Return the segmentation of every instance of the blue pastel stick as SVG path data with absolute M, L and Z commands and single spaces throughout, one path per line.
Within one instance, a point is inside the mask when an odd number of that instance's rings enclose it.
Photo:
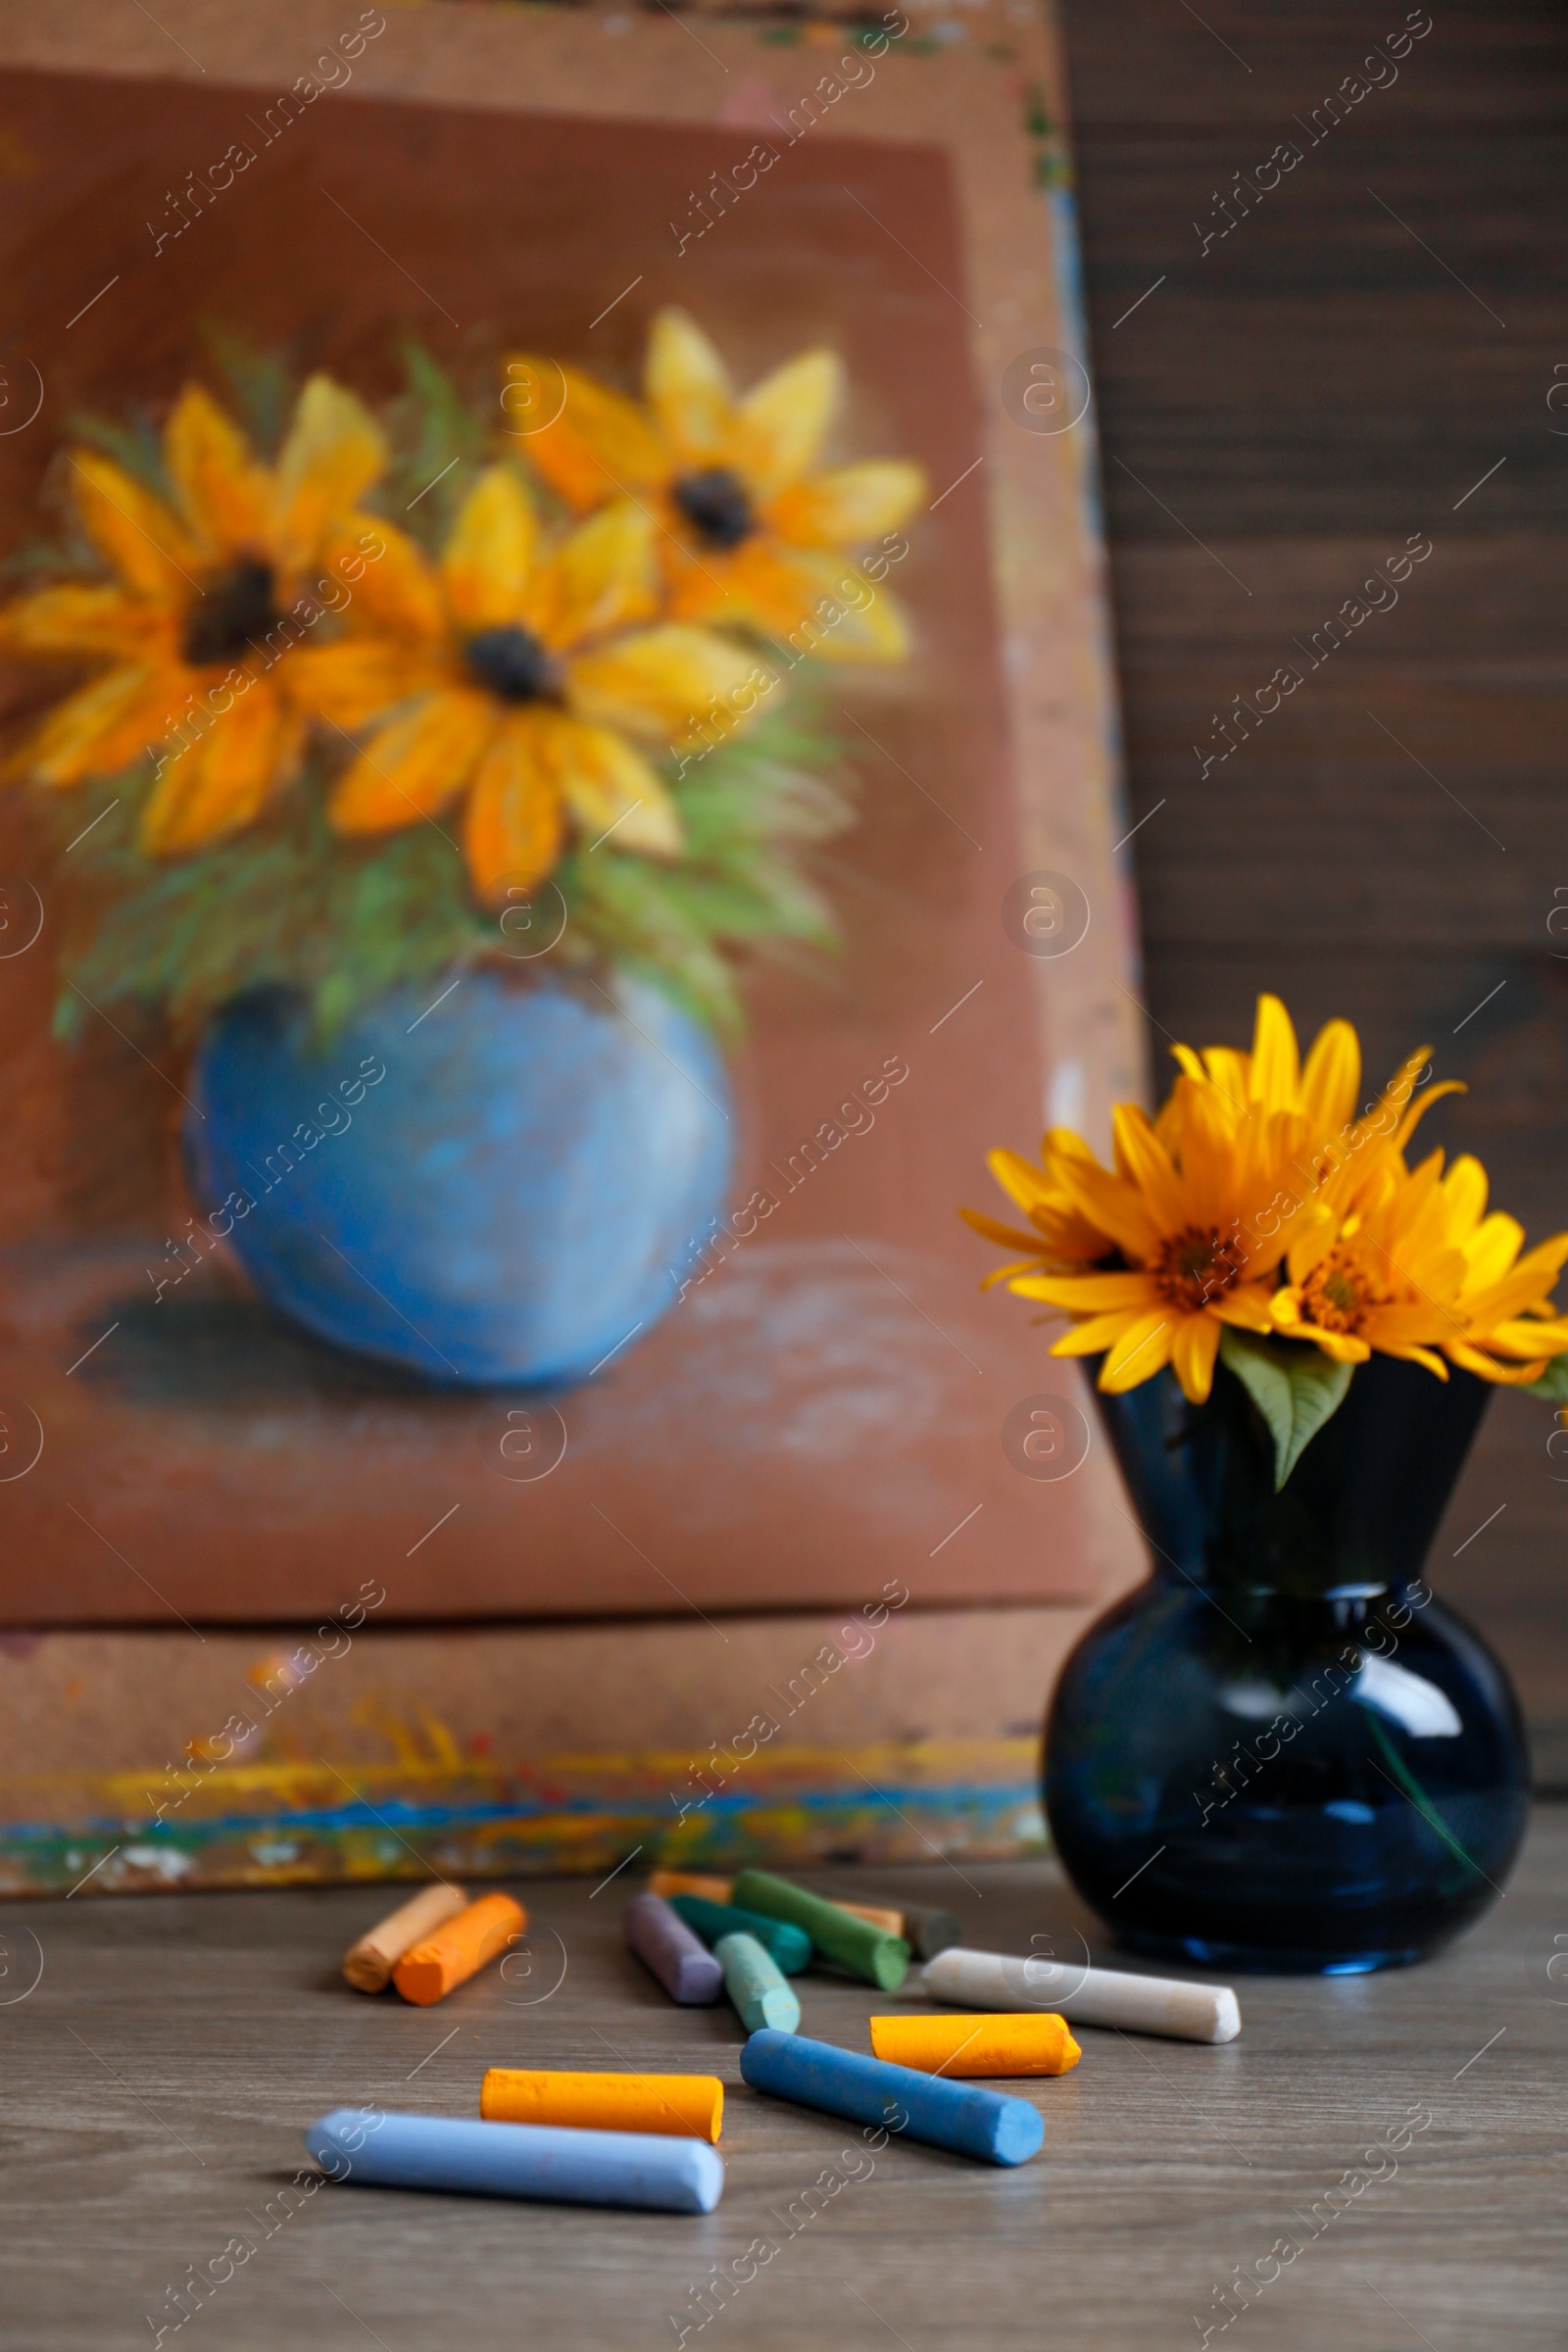
M 689 2213 L 710 2213 L 720 2201 L 724 2165 L 714 2148 L 695 2138 L 501 2123 L 344 2108 L 318 2119 L 303 2134 L 308 2151 L 334 2180 L 372 2184 Z
M 749 2084 L 790 2100 L 1000 2165 L 1020 2165 L 1040 2147 L 1045 2132 L 1040 2114 L 1028 2101 L 890 2063 L 790 2033 L 765 2030 L 752 2034 L 740 2052 L 741 2075 Z
M 723 1974 L 719 1962 L 666 1901 L 650 1891 L 638 1894 L 628 1903 L 623 1920 L 627 1943 L 677 2002 L 686 2005 L 702 2005 L 715 2002 L 723 1988 Z

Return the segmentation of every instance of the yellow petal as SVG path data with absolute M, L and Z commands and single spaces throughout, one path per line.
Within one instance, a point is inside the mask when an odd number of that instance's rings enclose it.
M 568 696 L 573 712 L 592 723 L 617 728 L 672 749 L 709 744 L 744 725 L 773 680 L 752 653 L 707 630 L 668 624 L 631 636 L 612 646 L 574 656 L 567 663 Z
M 680 567 L 671 591 L 671 610 L 678 618 L 752 627 L 786 644 L 797 657 L 810 655 L 822 660 L 893 662 L 906 658 L 909 643 L 908 625 L 895 597 L 846 558 L 760 534 L 727 559 L 710 555 Z
M 296 706 L 339 728 L 354 730 L 416 694 L 430 692 L 440 681 L 434 663 L 394 641 L 350 638 L 328 647 L 304 647 L 290 655 L 288 684 Z
M 1360 1044 L 1351 1023 L 1333 1019 L 1320 1031 L 1309 1052 L 1300 1078 L 1300 1099 L 1315 1139 L 1325 1140 L 1338 1134 L 1354 1119 L 1361 1073 Z
M 822 548 L 857 545 L 895 528 L 925 497 L 929 486 L 921 467 L 904 462 L 870 462 L 855 465 L 796 484 L 771 503 L 766 519 L 783 539 Z
M 1071 1357 L 1104 1352 L 1114 1345 L 1133 1324 L 1135 1317 L 1127 1311 L 1119 1310 L 1089 1318 L 1076 1324 L 1053 1345 L 1051 1353 L 1055 1356 Z M 1026 1280 L 1011 1283 L 1008 1287 L 1019 1296 L 1033 1296 Z
M 183 609 L 195 589 L 201 557 L 171 507 L 106 457 L 90 449 L 71 452 L 74 502 L 85 531 L 102 557 L 128 586 L 158 604 Z
M 734 423 L 733 396 L 727 370 L 713 344 L 686 313 L 673 308 L 662 311 L 653 324 L 646 365 L 646 388 L 649 401 L 677 461 L 686 464 L 711 463 L 728 455 Z
M 1151 1310 L 1160 1302 L 1150 1277 L 1138 1269 L 1078 1276 L 1052 1276 L 1036 1279 L 1028 1295 L 1063 1307 L 1076 1314 L 1090 1314 L 1136 1308 Z
M 1298 1042 L 1288 1012 L 1279 998 L 1263 993 L 1257 1000 L 1254 1034 L 1250 1062 L 1249 1098 L 1268 1110 L 1287 1110 L 1296 1106 L 1300 1083 Z
M 509 362 L 501 403 L 523 454 L 555 491 L 580 512 L 626 493 L 651 494 L 670 471 L 670 456 L 653 424 L 635 403 L 576 369 L 523 356 Z
M 11 772 L 27 775 L 40 784 L 65 787 L 90 776 L 114 775 L 163 737 L 183 698 L 172 673 L 128 666 L 111 670 L 58 705 L 8 764 Z
M 465 812 L 464 847 L 475 893 L 486 903 L 499 903 L 512 889 L 526 894 L 550 873 L 560 856 L 563 837 L 562 801 L 540 725 L 534 719 L 518 714 L 501 727 L 482 760 Z
M 560 791 L 591 852 L 608 835 L 617 848 L 662 857 L 675 857 L 683 844 L 679 819 L 668 792 L 644 758 L 619 736 L 608 729 L 560 718 L 543 730 L 545 752 Z
M 0 642 L 18 652 L 51 655 L 131 653 L 156 633 L 169 634 L 167 621 L 115 587 L 62 585 L 21 598 L 0 613 Z
M 958 1214 L 976 1233 L 1004 1247 L 1027 1250 L 1035 1261 L 1041 1256 L 1039 1236 L 1005 1226 L 982 1212 L 960 1206 Z M 1007 1270 L 1020 1271 L 1021 1267 Z
M 1117 1394 L 1139 1385 L 1154 1375 L 1170 1358 L 1176 1336 L 1176 1321 L 1172 1309 L 1161 1307 L 1136 1319 L 1110 1348 L 1097 1384 L 1106 1394 Z
M 1212 1316 L 1200 1312 L 1185 1317 L 1176 1332 L 1172 1351 L 1172 1361 L 1187 1400 L 1196 1405 L 1206 1401 L 1211 1390 L 1214 1366 L 1221 1335 L 1221 1326 Z
M 351 631 L 373 627 L 416 641 L 433 641 L 445 633 L 439 580 L 433 565 L 409 535 L 379 517 L 363 514 L 349 516 L 342 530 L 331 535 L 321 550 L 322 597 Z
M 807 352 L 773 371 L 742 399 L 735 418 L 731 451 L 732 461 L 760 501 L 768 501 L 800 479 L 813 463 L 844 397 L 844 366 L 836 352 L 823 348 Z
M 286 709 L 275 688 L 262 681 L 215 721 L 199 741 L 166 766 L 144 809 L 140 829 L 141 847 L 151 855 L 165 857 L 190 852 L 247 827 L 267 804 L 296 773 L 303 745 L 303 722 Z
M 654 517 L 629 501 L 617 501 L 571 533 L 536 576 L 528 598 L 528 618 L 546 644 L 558 649 L 567 648 L 587 638 L 654 617 L 658 605 Z
M 183 390 L 164 433 L 166 464 L 187 519 L 212 555 L 269 548 L 272 515 L 272 486 L 265 469 L 255 463 L 245 437 L 201 386 L 192 384 Z
M 537 521 L 529 496 L 515 472 L 505 464 L 488 469 L 466 499 L 442 558 L 441 574 L 448 607 L 459 627 L 468 631 L 518 623 L 522 615 L 538 536 Z
M 374 833 L 401 828 L 437 812 L 464 787 L 498 729 L 497 707 L 480 693 L 442 691 L 427 695 L 409 712 L 382 730 L 360 756 L 334 791 L 327 813 L 334 828 L 342 833 Z
M 280 562 L 289 568 L 310 564 L 384 468 L 388 456 L 387 443 L 369 412 L 356 397 L 325 375 L 318 372 L 304 386 L 278 463 L 276 482 L 275 548 Z

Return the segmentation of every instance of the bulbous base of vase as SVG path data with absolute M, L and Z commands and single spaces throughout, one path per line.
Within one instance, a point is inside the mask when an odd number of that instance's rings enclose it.
M 1505 1675 L 1478 1636 L 1420 1587 L 1295 1598 L 1275 1592 L 1215 1594 L 1157 1579 L 1127 1597 L 1087 1634 L 1064 1667 L 1046 1727 L 1044 1794 L 1053 1837 L 1070 1881 L 1122 1942 L 1152 1957 L 1234 1973 L 1357 1973 L 1409 1963 L 1446 1944 L 1497 1898 L 1524 1833 L 1529 1770 L 1519 1715 Z

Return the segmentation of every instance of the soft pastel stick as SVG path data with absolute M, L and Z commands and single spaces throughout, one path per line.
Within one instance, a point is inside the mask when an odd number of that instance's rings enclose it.
M 721 1936 L 735 1932 L 750 1935 L 768 1952 L 782 1972 L 788 1975 L 802 1972 L 811 1961 L 812 1942 L 805 1931 L 784 1922 L 693 1895 L 677 1894 L 667 1898 L 671 1909 L 710 1945 L 715 1945 Z
M 793 2101 L 1000 2165 L 1020 2165 L 1039 2148 L 1045 2132 L 1040 2113 L 1027 2101 L 921 2072 L 791 2034 L 756 2032 L 741 2049 L 742 2078 L 755 2087 Z
M 729 1902 L 733 1884 L 730 1878 L 685 1872 L 677 1869 L 660 1867 L 651 1872 L 648 1884 L 648 1891 L 667 1898 L 678 1893 L 689 1893 L 716 1902 Z
M 747 1869 L 736 1878 L 734 1894 L 737 1904 L 805 1928 L 816 1949 L 884 1990 L 896 1989 L 907 1972 L 910 1956 L 907 1942 L 847 1913 L 843 1908 L 769 1873 Z
M 527 1927 L 525 1909 L 506 1894 L 493 1893 L 474 1902 L 406 1953 L 393 1972 L 394 1986 L 405 1999 L 421 2006 L 436 2003 L 504 1951 L 511 1937 Z
M 350 1985 L 364 1992 L 379 1992 L 390 1983 L 394 1968 L 410 1949 L 467 1907 L 469 1898 L 462 1888 L 440 1881 L 415 1895 L 358 1938 L 343 1957 L 342 1974 Z
M 660 1867 L 651 1872 L 648 1890 L 667 1898 L 680 1894 L 690 1894 L 717 1903 L 733 1902 L 734 1879 L 694 1873 Z M 897 1908 L 841 1902 L 834 1906 L 896 1936 L 904 1933 L 904 1913 Z M 956 1922 L 949 1941 L 958 1940 Z
M 914 1953 L 922 1959 L 929 1960 L 942 1951 L 960 1942 L 962 1930 L 956 1915 L 944 1909 L 912 1904 L 904 1906 L 902 1933 Z
M 1060 2015 L 1031 2013 L 1018 2015 L 948 2016 L 873 2016 L 869 2021 L 873 2053 L 879 2058 L 919 2071 L 958 2078 L 1055 2076 L 1070 2070 L 1081 2059 L 1080 2047 Z
M 634 1897 L 626 1907 L 624 1926 L 627 1943 L 674 2000 L 686 2006 L 715 2003 L 723 1989 L 723 1971 L 713 1955 L 661 1895 L 647 1891 Z
M 1031 2009 L 1055 2011 L 1068 2021 L 1216 2044 L 1235 2038 L 1241 2031 L 1239 2004 L 1232 1988 L 954 1947 L 941 1953 L 924 1968 L 922 1989 L 931 1996 L 969 2008 L 1015 2012 Z
M 744 1933 L 732 1933 L 719 1940 L 714 1951 L 723 1971 L 725 1988 L 750 2034 L 767 2027 L 792 2034 L 802 2019 L 800 2003 L 771 1957 L 754 1937 Z
M 694 2213 L 712 2212 L 722 2193 L 725 2166 L 713 2148 L 694 2138 L 528 2126 L 341 2108 L 317 2121 L 303 2135 L 308 2152 L 336 2180 L 362 2183 Z
M 721 2132 L 723 2083 L 712 2076 L 600 2073 L 490 2068 L 482 2079 L 479 2115 L 486 2121 L 674 2135 L 716 2142 Z

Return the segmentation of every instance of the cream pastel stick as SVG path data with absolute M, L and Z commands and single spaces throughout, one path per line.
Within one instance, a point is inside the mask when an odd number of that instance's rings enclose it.
M 394 1968 L 407 1952 L 467 1907 L 469 1898 L 462 1888 L 441 1882 L 420 1891 L 363 1935 L 344 1955 L 342 1972 L 350 1986 L 365 1992 L 380 1992 L 390 1982 Z
M 1047 1961 L 988 1953 L 956 1946 L 940 1953 L 923 1969 L 922 1989 L 933 1997 L 967 2008 L 1008 2012 L 1048 2010 L 1076 2023 L 1210 2043 L 1228 2042 L 1240 2034 L 1241 2020 L 1236 1994 L 1231 1988 Z

